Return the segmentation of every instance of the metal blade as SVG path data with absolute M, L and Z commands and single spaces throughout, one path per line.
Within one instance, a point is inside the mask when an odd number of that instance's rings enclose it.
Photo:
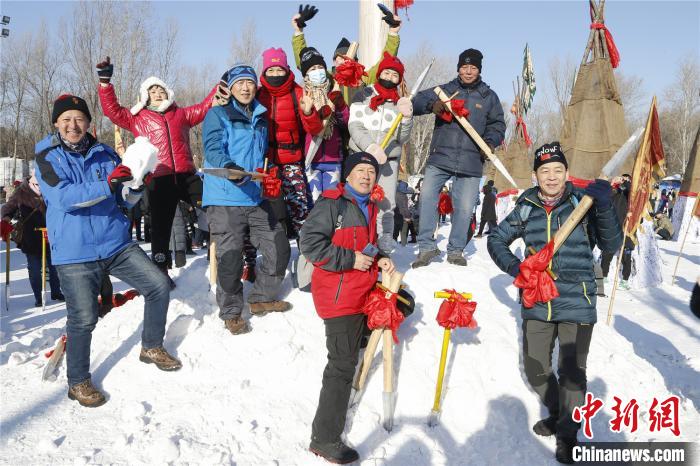
M 410 92 L 409 98 L 414 97 L 420 89 L 428 74 L 433 64 L 434 64 L 435 59 L 434 57 L 419 76 Z
M 619 171 L 624 163 L 630 155 L 638 150 L 640 144 L 645 130 L 644 127 L 640 127 L 635 131 L 606 164 L 601 171 L 601 175 L 607 178 L 611 178 L 615 176 L 619 175 Z
M 305 158 L 306 168 L 309 169 L 311 163 L 317 151 L 320 146 L 322 137 L 320 136 L 314 136 L 310 144 Z

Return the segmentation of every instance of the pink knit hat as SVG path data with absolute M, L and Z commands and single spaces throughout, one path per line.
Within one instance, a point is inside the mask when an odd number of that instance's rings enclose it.
M 287 62 L 287 58 L 285 53 L 282 48 L 269 48 L 263 52 L 263 73 L 269 68 L 275 66 L 280 66 L 288 71 L 290 70 Z

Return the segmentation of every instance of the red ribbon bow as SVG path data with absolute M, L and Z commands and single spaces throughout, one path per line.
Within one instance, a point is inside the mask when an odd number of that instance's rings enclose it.
M 390 329 L 395 343 L 398 343 L 396 331 L 404 319 L 404 315 L 399 311 L 396 304 L 397 300 L 397 294 L 377 289 L 373 289 L 370 293 L 363 307 L 362 311 L 368 316 L 367 325 L 369 329 L 383 328 Z
M 609 54 L 612 67 L 616 69 L 619 64 L 620 60 L 620 55 L 615 43 L 611 34 L 607 28 L 603 23 L 591 23 L 591 29 L 604 30 L 607 47 Z
M 544 248 L 535 254 L 530 256 L 523 261 L 520 266 L 520 271 L 514 282 L 515 286 L 522 289 L 522 302 L 525 308 L 532 308 L 536 302 L 546 303 L 559 296 L 559 293 L 553 280 L 546 270 L 553 255 L 554 242 L 550 241 Z
M 281 192 L 281 188 L 282 182 L 278 177 L 278 167 L 274 166 L 269 169 L 268 176 L 264 177 L 261 183 L 263 195 L 267 198 L 275 198 L 279 196 Z M 262 168 L 256 168 L 256 171 L 260 173 L 265 173 Z
M 526 125 L 522 117 L 521 116 L 517 118 L 516 123 L 516 128 L 521 126 L 522 130 L 522 134 L 527 147 L 529 147 L 533 144 L 528 134 Z
M 385 195 L 383 188 L 380 185 L 376 184 L 372 189 L 371 193 L 370 194 L 370 201 L 376 204 L 380 202 L 384 199 Z
M 465 101 L 461 99 L 451 99 L 449 102 L 453 111 L 456 115 L 461 117 L 468 118 L 470 114 L 468 108 L 465 108 Z M 438 116 L 442 119 L 447 122 L 452 122 L 453 118 L 454 118 L 453 113 L 448 110 L 445 110 Z
M 363 65 L 354 60 L 350 59 L 349 57 L 345 57 L 347 61 L 336 67 L 336 71 L 334 77 L 335 81 L 340 85 L 354 88 L 359 86 L 363 76 L 368 76 Z
M 476 302 L 469 301 L 453 289 L 445 289 L 444 291 L 450 294 L 449 298 L 445 299 L 441 304 L 436 319 L 439 325 L 447 329 L 453 329 L 457 327 L 464 327 L 472 329 L 477 328 L 477 322 L 473 317 L 477 304 Z

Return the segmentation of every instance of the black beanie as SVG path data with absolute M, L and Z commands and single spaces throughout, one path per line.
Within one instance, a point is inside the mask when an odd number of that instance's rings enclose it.
M 334 52 L 333 58 L 335 59 L 338 55 L 347 55 L 348 49 L 349 51 L 350 42 L 347 38 L 343 37 L 338 44 Z
M 73 110 L 79 110 L 85 114 L 89 121 L 91 121 L 91 115 L 87 104 L 85 100 L 79 97 L 68 94 L 63 94 L 56 99 L 53 106 L 52 115 L 52 123 L 56 123 L 60 115 L 66 111 Z
M 483 56 L 481 52 L 476 49 L 471 48 L 466 50 L 465 50 L 459 55 L 459 59 L 457 67 L 458 71 L 461 66 L 469 64 L 476 66 L 481 73 L 482 67 L 482 60 Z
M 324 68 L 328 68 L 327 67 L 322 55 L 313 47 L 304 47 L 300 52 L 300 65 L 302 76 L 306 76 L 308 69 L 315 65 L 323 65 Z
M 364 163 L 372 165 L 378 174 L 379 169 L 379 165 L 375 157 L 370 154 L 366 152 L 355 152 L 347 157 L 344 161 L 343 166 L 342 181 L 345 182 L 348 176 L 351 172 L 355 166 Z
M 561 162 L 568 170 L 568 164 L 564 154 L 561 150 L 561 147 L 559 141 L 555 141 L 551 143 L 545 144 L 536 150 L 535 153 L 534 166 L 533 171 L 537 171 L 539 167 L 547 163 L 554 162 Z

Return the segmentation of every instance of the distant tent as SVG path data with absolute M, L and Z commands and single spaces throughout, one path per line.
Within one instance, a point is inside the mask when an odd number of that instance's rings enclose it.
M 598 177 L 603 166 L 625 142 L 628 136 L 621 99 L 617 88 L 613 70 L 619 62 L 619 55 L 609 32 L 604 26 L 604 1 L 589 0 L 591 19 L 592 23 L 588 41 L 567 108 L 560 138 L 562 148 L 568 160 L 570 176 L 589 180 Z M 622 168 L 621 173 L 630 172 L 634 161 L 630 158 Z

